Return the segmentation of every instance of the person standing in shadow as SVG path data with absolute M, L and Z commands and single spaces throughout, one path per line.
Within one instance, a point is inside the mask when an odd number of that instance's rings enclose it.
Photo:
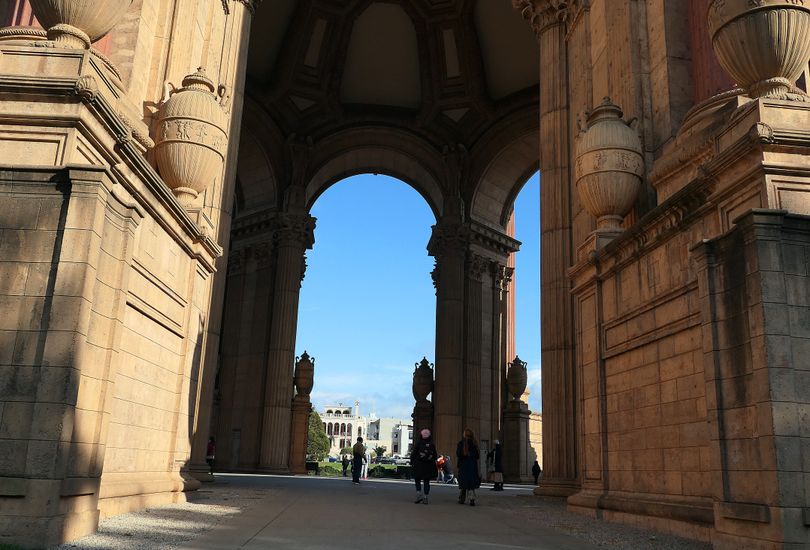
M 468 495 L 470 507 L 476 505 L 476 490 L 480 487 L 481 479 L 478 465 L 480 456 L 479 448 L 473 432 L 470 428 L 464 430 L 462 439 L 457 446 L 457 458 L 458 480 L 460 492 L 458 502 L 460 504 L 464 504 Z
M 539 484 L 539 477 L 542 472 L 542 471 L 537 460 L 535 460 L 531 470 L 534 480 L 534 484 L 537 485 Z
M 347 472 L 349 464 L 350 463 L 347 455 L 343 454 L 342 456 L 341 454 L 342 462 L 342 473 L 343 477 L 347 477 Z

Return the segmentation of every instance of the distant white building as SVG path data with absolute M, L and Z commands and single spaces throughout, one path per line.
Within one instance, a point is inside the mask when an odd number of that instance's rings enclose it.
M 398 455 L 407 456 L 410 451 L 413 439 L 413 428 L 409 421 L 395 418 L 379 418 L 369 422 L 368 429 L 369 440 L 377 442 L 373 445 L 369 445 L 370 449 L 381 445 L 386 448 L 386 456 Z
M 358 436 L 368 439 L 368 428 L 369 418 L 359 415 L 359 402 L 355 401 L 354 408 L 345 406 L 341 403 L 325 407 L 321 413 L 324 430 L 330 441 L 330 456 L 337 456 L 343 448 L 352 446 Z
M 398 454 L 404 456 L 410 452 L 413 434 L 413 429 L 408 420 L 392 418 L 377 418 L 373 412 L 368 416 L 360 415 L 359 401 L 355 401 L 353 409 L 340 403 L 324 407 L 320 414 L 324 430 L 330 441 L 330 447 L 329 456 L 339 456 L 341 449 L 352 446 L 358 437 L 364 437 L 364 443 L 371 454 L 376 447 L 385 446 L 387 456 Z

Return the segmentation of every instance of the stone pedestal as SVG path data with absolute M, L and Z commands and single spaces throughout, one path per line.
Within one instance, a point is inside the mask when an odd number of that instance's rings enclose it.
M 294 474 L 306 475 L 306 457 L 308 438 L 309 415 L 312 408 L 309 398 L 299 395 L 294 398 L 292 402 L 291 413 L 292 417 L 290 445 L 290 472 Z
M 183 492 L 199 485 L 182 473 L 189 460 L 191 435 L 200 370 L 211 277 L 220 249 L 176 201 L 143 155 L 152 143 L 112 66 L 91 51 L 32 47 L 24 41 L 0 41 L 0 87 L 27 92 L 1 95 L 0 104 L 0 265 L 0 300 L 4 304 L 0 332 L 0 377 L 15 382 L 0 385 L 4 427 L 0 431 L 0 541 L 48 547 L 92 532 L 100 518 L 140 507 L 183 500 Z
M 525 403 L 519 400 L 510 400 L 503 415 L 502 439 L 504 480 L 511 483 L 532 483 L 531 469 L 532 463 L 530 459 L 531 452 L 530 437 L 530 411 Z
M 414 433 L 416 435 L 420 429 L 427 428 L 433 431 L 433 417 L 434 411 L 433 404 L 429 401 L 424 401 L 422 402 L 417 402 L 415 406 L 412 414 Z M 450 454 L 446 451 L 443 451 L 442 454 Z

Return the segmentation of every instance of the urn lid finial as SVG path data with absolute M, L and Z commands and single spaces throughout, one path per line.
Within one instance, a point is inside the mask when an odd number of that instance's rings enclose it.
M 213 94 L 216 88 L 215 84 L 213 82 L 208 76 L 203 67 L 198 67 L 196 72 L 185 77 L 182 82 L 182 86 L 187 89 L 206 91 Z

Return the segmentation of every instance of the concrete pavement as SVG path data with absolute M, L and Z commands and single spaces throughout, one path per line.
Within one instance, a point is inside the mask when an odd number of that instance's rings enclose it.
M 242 513 L 222 525 L 214 528 L 182 547 L 187 550 L 293 548 L 299 550 L 364 548 L 407 549 L 430 547 L 444 550 L 456 548 L 553 549 L 588 549 L 597 547 L 559 531 L 531 523 L 511 512 L 505 501 L 521 493 L 529 494 L 529 488 L 513 489 L 496 493 L 485 488 L 479 492 L 478 506 L 458 505 L 456 486 L 433 486 L 429 505 L 414 504 L 415 488 L 411 483 L 387 480 L 367 480 L 355 487 L 348 478 L 330 478 L 234 475 L 219 474 L 219 485 L 248 486 L 267 489 L 267 496 L 247 506 Z

